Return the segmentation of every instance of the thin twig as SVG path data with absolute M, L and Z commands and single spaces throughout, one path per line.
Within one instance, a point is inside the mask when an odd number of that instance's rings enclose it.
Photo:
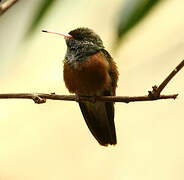
M 159 96 L 161 92 L 169 82 L 176 74 L 177 73 L 184 67 L 184 60 L 167 76 L 167 77 L 160 85 L 157 89 L 157 96 Z
M 153 97 L 151 98 L 155 98 L 157 99 L 160 95 L 162 91 L 174 76 L 184 67 L 184 60 L 182 60 L 178 66 L 170 73 L 162 83 L 158 86 L 156 86 L 156 85 L 152 87 L 154 89 L 151 91 L 147 91 L 149 92 L 149 96 Z
M 46 102 L 46 99 L 57 100 L 74 101 L 78 101 L 78 97 L 77 97 L 74 95 L 59 95 L 51 93 L 51 94 L 38 93 L 34 94 L 28 93 L 15 93 L 10 94 L 0 94 L 0 99 L 33 99 L 35 103 L 41 104 Z M 95 101 L 114 102 L 122 102 L 126 103 L 140 101 L 148 101 L 157 100 L 155 99 L 153 99 L 149 96 L 131 96 L 133 97 L 127 96 L 98 96 L 100 97 L 95 97 Z M 177 99 L 175 98 L 179 95 L 177 94 L 173 94 L 171 95 L 160 95 L 160 97 L 156 99 Z M 87 96 L 80 96 L 80 101 L 94 101 L 93 97 Z
M 58 100 L 73 101 L 89 101 L 93 102 L 95 101 L 114 102 L 122 102 L 127 103 L 131 102 L 144 101 L 150 101 L 162 99 L 176 99 L 178 95 L 179 94 L 161 95 L 160 94 L 161 92 L 169 82 L 179 71 L 184 65 L 184 59 L 169 75 L 157 88 L 157 86 L 153 86 L 153 90 L 148 92 L 150 93 L 149 94 L 144 96 L 131 96 L 133 97 L 125 96 L 102 96 L 96 97 L 84 96 L 66 95 L 58 95 L 54 93 L 49 94 L 39 93 L 20 93 L 0 94 L 0 99 L 7 99 L 11 98 L 18 99 L 32 99 L 35 103 L 39 104 L 47 102 L 46 101 L 46 99 Z
M 4 13 L 18 1 L 19 0 L 7 0 L 7 1 L 3 3 L 0 7 L 0 15 L 2 15 Z

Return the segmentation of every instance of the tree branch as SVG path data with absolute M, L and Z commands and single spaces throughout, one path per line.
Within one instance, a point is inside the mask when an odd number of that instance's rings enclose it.
M 178 66 L 170 73 L 162 83 L 158 86 L 156 86 L 156 85 L 152 87 L 154 89 L 151 91 L 147 91 L 149 92 L 149 96 L 152 96 L 154 98 L 158 98 L 160 95 L 162 91 L 174 76 L 183 68 L 184 64 L 184 60 L 182 60 Z
M 131 96 L 133 97 L 125 96 L 102 96 L 96 97 L 86 96 L 82 96 L 78 97 L 74 95 L 59 95 L 51 93 L 51 94 L 38 93 L 34 94 L 28 93 L 13 93 L 11 94 L 0 94 L 0 99 L 30 99 L 34 100 L 34 102 L 38 104 L 45 103 L 46 101 L 46 99 L 56 100 L 73 101 L 89 101 L 93 102 L 95 101 L 114 102 L 122 102 L 126 103 L 140 101 L 150 101 L 154 100 L 163 99 L 177 99 L 175 98 L 179 95 L 178 94 L 166 95 L 161 95 L 156 99 L 154 97 L 154 99 L 150 96 Z
M 0 16 L 4 13 L 18 1 L 19 0 L 7 0 L 7 1 L 3 3 L 0 7 Z
M 9 98 L 18 99 L 32 99 L 35 103 L 39 104 L 47 102 L 46 101 L 46 99 L 58 100 L 73 101 L 89 101 L 93 102 L 97 101 L 112 102 L 122 102 L 127 103 L 131 102 L 144 101 L 150 101 L 162 99 L 176 99 L 178 95 L 179 94 L 161 95 L 160 94 L 161 92 L 173 77 L 183 68 L 184 64 L 184 59 L 169 75 L 157 88 L 157 86 L 153 86 L 153 90 L 152 91 L 148 91 L 149 93 L 148 95 L 142 96 L 131 96 L 133 97 L 125 96 L 99 96 L 95 97 L 87 96 L 64 95 L 58 95 L 54 93 L 49 94 L 39 93 L 16 93 L 4 94 L 0 94 L 0 99 L 11 99 Z

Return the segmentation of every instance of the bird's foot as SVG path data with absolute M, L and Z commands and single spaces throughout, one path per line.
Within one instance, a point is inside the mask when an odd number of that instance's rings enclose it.
M 76 94 L 75 96 L 75 100 L 76 102 L 87 101 L 94 103 L 96 102 L 96 96 L 87 96 Z
M 75 95 L 75 100 L 76 102 L 80 102 L 81 100 L 80 95 L 76 94 Z
M 89 99 L 90 102 L 95 103 L 96 103 L 96 97 L 98 96 L 90 96 Z

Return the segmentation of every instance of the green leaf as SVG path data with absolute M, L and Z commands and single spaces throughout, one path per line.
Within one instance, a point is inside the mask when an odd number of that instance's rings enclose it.
M 126 33 L 131 29 L 146 16 L 155 5 L 159 2 L 163 0 L 127 0 L 125 1 L 124 1 L 123 5 L 120 11 L 119 18 L 117 26 L 117 42 L 119 42 Z
M 33 35 L 33 33 L 40 24 L 42 20 L 43 20 L 47 13 L 56 1 L 57 0 L 42 0 L 40 3 L 40 4 L 36 12 L 34 18 L 33 16 L 32 22 L 31 22 L 27 32 L 26 35 L 26 36 L 30 36 L 32 33 Z

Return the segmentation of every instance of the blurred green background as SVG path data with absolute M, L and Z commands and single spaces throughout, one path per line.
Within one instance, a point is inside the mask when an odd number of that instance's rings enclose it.
M 49 101 L 41 105 L 34 104 L 31 100 L 0 100 L 0 180 L 47 180 L 64 179 L 71 180 L 75 179 L 102 180 L 148 180 L 152 179 L 163 180 L 183 180 L 184 150 L 183 136 L 184 118 L 183 113 L 184 103 L 183 99 L 184 81 L 184 70 L 180 71 L 168 85 L 162 93 L 180 93 L 177 101 L 169 100 L 123 104 L 125 103 L 116 103 L 116 115 L 115 119 L 118 139 L 118 145 L 111 147 L 103 147 L 99 145 L 90 133 L 83 119 L 77 103 L 64 101 Z M 40 0 L 33 0 L 29 1 L 19 0 L 19 2 L 0 17 L 0 93 L 39 92 L 48 93 L 69 94 L 62 79 L 62 61 L 65 55 L 66 47 L 64 40 L 58 36 L 41 33 L 42 28 L 62 32 L 67 32 L 78 27 L 88 27 L 94 29 L 101 37 L 107 50 L 112 54 L 119 68 L 120 76 L 118 84 L 117 95 L 144 95 L 153 85 L 161 83 L 163 80 L 184 57 L 184 10 L 184 2 L 180 0 L 166 0 L 156 4 L 148 4 L 154 1 L 132 0 L 100 0 L 80 0 L 76 1 L 68 0 L 56 1 L 48 5 Z M 133 24 L 138 26 L 132 28 Z

